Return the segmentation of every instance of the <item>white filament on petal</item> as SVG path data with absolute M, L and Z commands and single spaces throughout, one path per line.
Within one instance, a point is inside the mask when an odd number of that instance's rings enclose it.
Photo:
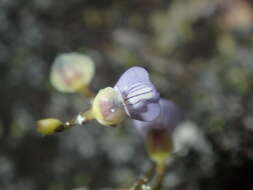
M 134 104 L 136 104 L 142 100 L 152 99 L 153 96 L 154 98 L 154 94 L 153 89 L 144 84 L 142 84 L 137 87 L 139 88 L 133 88 L 129 91 L 127 91 L 131 93 L 127 94 L 125 101 L 126 101 L 133 105 Z M 131 85 L 130 88 L 132 87 Z

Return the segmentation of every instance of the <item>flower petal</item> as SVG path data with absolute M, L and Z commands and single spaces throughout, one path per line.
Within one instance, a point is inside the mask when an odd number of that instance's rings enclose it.
M 142 135 L 146 135 L 149 130 L 160 129 L 158 130 L 165 129 L 169 132 L 172 132 L 173 130 L 178 124 L 182 119 L 182 116 L 180 111 L 178 107 L 174 102 L 161 98 L 159 101 L 161 112 L 158 118 L 153 121 L 149 122 L 145 122 L 136 120 L 134 120 L 134 125 L 140 134 L 141 133 Z
M 125 72 L 120 78 L 114 87 L 121 95 L 125 110 L 129 117 L 133 119 L 144 121 L 151 121 L 158 117 L 160 113 L 160 107 L 158 103 L 160 96 L 153 84 L 150 81 L 148 72 L 142 67 L 132 67 Z

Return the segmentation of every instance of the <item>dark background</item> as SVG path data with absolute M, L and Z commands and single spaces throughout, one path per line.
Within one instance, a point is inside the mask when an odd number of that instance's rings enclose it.
M 42 137 L 36 132 L 35 123 L 38 119 L 51 116 L 67 119 L 89 106 L 89 101 L 80 95 L 59 93 L 49 83 L 49 71 L 55 57 L 61 53 L 74 51 L 88 54 L 96 62 L 96 74 L 91 85 L 95 91 L 108 86 L 113 86 L 122 72 L 133 65 L 143 66 L 150 72 L 152 80 L 160 91 L 161 95 L 176 102 L 184 111 L 187 122 L 183 124 L 184 135 L 175 137 L 187 151 L 174 158 L 167 173 L 163 189 L 180 190 L 239 190 L 253 190 L 252 178 L 253 174 L 253 63 L 253 4 L 249 0 L 171 0 L 167 1 L 147 0 L 6 0 L 0 0 L 0 190 L 7 190 L 70 190 L 81 190 L 123 187 L 131 185 L 144 170 L 148 168 L 150 162 L 144 149 L 142 140 L 137 134 L 130 121 L 126 121 L 118 129 L 106 128 L 93 122 L 81 128 L 74 129 L 48 137 Z

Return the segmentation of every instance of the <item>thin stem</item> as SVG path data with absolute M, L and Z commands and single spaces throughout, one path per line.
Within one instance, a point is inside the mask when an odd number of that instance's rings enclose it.
M 84 87 L 78 90 L 78 91 L 80 94 L 86 96 L 84 97 L 94 98 L 96 94 L 88 87 L 90 86 L 84 86 Z
M 79 113 L 79 115 L 83 117 L 85 120 L 84 122 L 87 121 L 95 119 L 94 118 L 93 110 L 91 109 L 88 110 L 84 112 Z
M 142 186 L 150 182 L 155 174 L 156 168 L 155 164 L 151 164 L 153 165 L 145 172 L 143 176 L 142 176 L 135 182 L 133 186 L 126 190 L 141 190 Z
M 157 175 L 157 179 L 154 185 L 153 186 L 152 190 L 157 190 L 161 189 L 165 176 L 167 167 L 165 161 L 164 163 L 160 163 L 155 166 L 157 166 L 156 168 L 158 177 Z
M 93 114 L 92 109 L 90 109 L 84 112 L 80 112 L 75 118 L 70 121 L 67 121 L 55 129 L 55 133 L 61 132 L 67 129 L 83 125 L 85 123 L 88 121 L 93 120 L 94 118 Z
M 129 188 L 121 188 L 116 190 L 141 190 L 142 186 L 150 182 L 153 177 L 155 174 L 156 168 L 155 164 L 151 164 L 153 165 L 145 172 L 143 176 L 142 176 Z

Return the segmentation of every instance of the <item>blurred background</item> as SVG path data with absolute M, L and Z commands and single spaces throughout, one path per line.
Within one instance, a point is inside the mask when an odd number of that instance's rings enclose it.
M 131 121 L 127 121 L 117 128 L 106 128 L 93 121 L 81 128 L 76 128 L 53 136 L 43 137 L 36 132 L 35 125 L 36 120 L 46 117 L 58 117 L 64 119 L 69 119 L 81 110 L 87 109 L 89 101 L 80 95 L 59 93 L 52 86 L 49 81 L 50 68 L 56 56 L 66 52 L 77 52 L 84 53 L 92 57 L 96 65 L 96 74 L 90 88 L 96 91 L 107 86 L 113 86 L 122 72 L 134 65 L 144 66 L 150 73 L 152 79 L 162 96 L 174 101 L 183 109 L 187 121 L 181 127 L 181 131 L 175 136 L 178 146 L 184 150 L 171 161 L 165 180 L 163 189 L 180 190 L 234 190 L 253 190 L 252 178 L 253 174 L 253 98 L 253 2 L 248 0 L 93 0 L 0 0 L 0 154 L 0 190 L 87 190 L 108 189 L 129 186 L 149 167 L 150 163 L 140 138 L 133 127 Z

